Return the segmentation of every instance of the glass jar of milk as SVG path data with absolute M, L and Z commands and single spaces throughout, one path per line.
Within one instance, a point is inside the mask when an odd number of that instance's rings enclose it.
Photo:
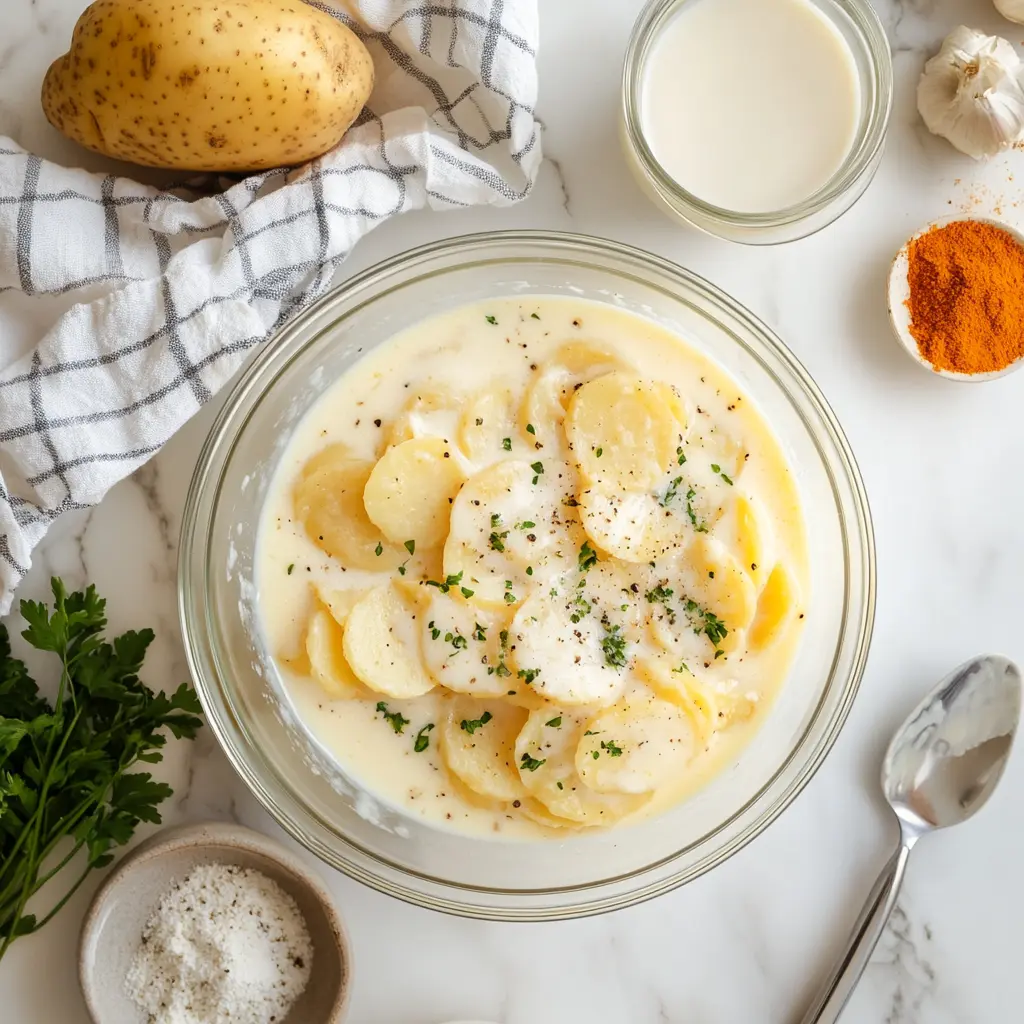
M 622 129 L 627 155 L 640 184 L 664 211 L 719 237 L 752 244 L 772 244 L 801 238 L 826 226 L 851 207 L 869 185 L 881 156 L 892 100 L 892 66 L 887 38 L 868 0 L 652 0 L 637 20 L 624 63 Z

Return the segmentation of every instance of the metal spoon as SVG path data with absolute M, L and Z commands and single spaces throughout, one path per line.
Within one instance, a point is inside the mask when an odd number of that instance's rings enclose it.
M 1003 773 L 1021 713 L 1021 672 L 1013 662 L 1001 656 L 987 655 L 970 660 L 946 677 L 920 704 L 893 737 L 883 763 L 881 777 L 883 791 L 899 822 L 900 845 L 881 873 L 853 929 L 850 944 L 803 1017 L 800 1024 L 835 1024 L 864 970 L 895 905 L 910 853 L 919 838 L 929 832 L 964 822 L 985 804 Z

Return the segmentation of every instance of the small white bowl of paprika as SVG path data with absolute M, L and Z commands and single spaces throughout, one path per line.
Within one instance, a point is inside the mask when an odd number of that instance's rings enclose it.
M 888 291 L 889 316 L 895 334 L 908 354 L 921 366 L 947 379 L 971 382 L 989 381 L 1014 371 L 1024 363 L 1024 234 L 999 221 L 987 218 L 952 217 L 934 221 L 911 238 L 900 250 L 890 268 Z

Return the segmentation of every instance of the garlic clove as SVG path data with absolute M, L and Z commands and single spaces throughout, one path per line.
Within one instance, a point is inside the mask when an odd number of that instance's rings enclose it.
M 1008 20 L 1018 23 L 1024 23 L 1024 0 L 994 0 L 994 5 L 999 12 Z
M 931 132 L 945 138 L 961 151 L 977 159 L 994 155 L 1017 142 L 1024 133 L 1024 67 L 1011 44 L 1000 37 L 988 36 L 961 25 L 947 36 L 938 53 L 926 63 L 918 87 L 918 107 L 925 124 Z

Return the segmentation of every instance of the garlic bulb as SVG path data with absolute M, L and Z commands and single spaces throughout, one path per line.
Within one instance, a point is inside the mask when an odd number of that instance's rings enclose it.
M 999 12 L 1006 18 L 1011 21 L 1019 23 L 1024 23 L 1024 0 L 994 0 L 994 5 Z
M 925 124 L 932 133 L 945 137 L 959 150 L 978 159 L 993 155 L 1015 143 L 1024 132 L 1024 67 L 1011 44 L 1002 38 L 991 36 L 960 26 L 947 36 L 939 52 L 926 63 L 918 87 L 918 107 Z

